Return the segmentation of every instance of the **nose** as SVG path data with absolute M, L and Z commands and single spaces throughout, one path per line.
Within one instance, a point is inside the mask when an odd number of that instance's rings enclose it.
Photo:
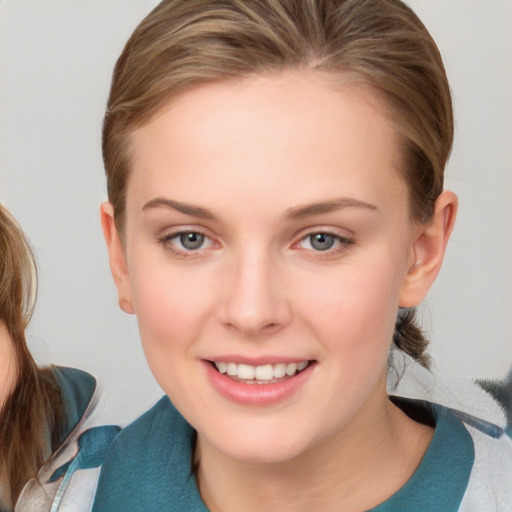
M 254 251 L 247 255 L 248 250 L 244 255 L 240 255 L 231 267 L 221 303 L 219 305 L 220 318 L 223 324 L 238 331 L 245 336 L 252 338 L 273 333 L 285 327 L 291 321 L 291 307 L 286 295 L 286 286 L 282 278 L 283 274 L 277 263 L 273 261 L 270 254 L 258 254 Z

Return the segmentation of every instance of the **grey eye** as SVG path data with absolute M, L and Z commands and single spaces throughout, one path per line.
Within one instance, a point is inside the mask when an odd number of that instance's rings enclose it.
M 320 251 L 324 251 L 332 248 L 335 242 L 335 237 L 332 235 L 324 233 L 317 233 L 309 236 L 310 245 L 314 249 Z
M 195 250 L 201 248 L 205 240 L 205 236 L 200 233 L 190 232 L 185 233 L 180 233 L 179 237 L 181 245 L 187 250 Z

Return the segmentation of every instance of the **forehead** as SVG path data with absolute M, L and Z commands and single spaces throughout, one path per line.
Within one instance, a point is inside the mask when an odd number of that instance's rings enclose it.
M 316 196 L 342 195 L 346 192 L 357 199 L 366 200 L 362 195 L 378 196 L 384 182 L 396 188 L 402 180 L 396 171 L 398 163 L 398 136 L 387 116 L 386 110 L 378 96 L 369 89 L 332 81 L 319 74 L 290 72 L 272 76 L 254 77 L 240 81 L 209 84 L 185 92 L 174 98 L 154 116 L 150 122 L 132 134 L 132 173 L 127 192 L 137 190 L 137 194 L 156 195 L 159 190 L 173 197 L 180 191 L 195 184 L 194 196 L 182 199 L 207 199 L 222 184 L 228 198 L 232 187 L 267 194 L 276 187 L 281 187 L 280 196 L 286 195 L 291 204 L 317 200 Z M 312 197 L 306 197 L 308 186 Z M 333 185 L 341 189 L 334 192 Z

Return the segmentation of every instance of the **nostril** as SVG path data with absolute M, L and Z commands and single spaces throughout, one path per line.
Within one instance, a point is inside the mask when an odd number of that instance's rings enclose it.
M 277 323 L 268 323 L 262 328 L 262 332 L 266 332 L 267 333 L 272 332 L 279 329 L 279 324 Z

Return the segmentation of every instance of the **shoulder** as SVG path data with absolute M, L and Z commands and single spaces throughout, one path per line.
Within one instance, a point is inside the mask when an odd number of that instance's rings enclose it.
M 436 510 L 466 512 L 480 511 L 499 512 L 510 512 L 509 505 L 512 501 L 510 490 L 512 479 L 512 447 L 510 441 L 499 427 L 480 418 L 476 418 L 460 411 L 433 402 L 393 397 L 393 402 L 415 419 L 435 426 L 434 436 L 419 466 L 412 477 L 395 495 L 374 510 L 378 512 L 404 510 Z M 436 489 L 434 495 L 431 489 Z
M 135 443 L 138 447 L 141 440 L 148 439 L 153 439 L 152 444 L 157 444 L 163 439 L 174 438 L 185 430 L 189 429 L 188 424 L 172 404 L 167 396 L 164 396 L 152 407 L 129 425 L 123 429 L 114 446 L 123 444 L 128 445 Z
M 113 488 L 118 486 L 117 482 L 132 482 L 137 485 L 145 475 L 151 475 L 166 467 L 167 458 L 179 459 L 184 454 L 189 457 L 193 441 L 193 430 L 173 406 L 167 396 L 161 399 L 148 411 L 122 430 L 110 447 L 102 469 L 98 490 L 99 494 L 103 487 Z
M 71 435 L 84 418 L 87 417 L 94 406 L 96 398 L 97 382 L 93 376 L 86 372 L 78 369 L 62 367 L 55 367 L 54 372 L 61 394 L 62 399 L 63 419 L 58 438 L 57 444 L 53 448 L 54 451 L 58 450 L 61 445 L 65 443 L 67 438 Z
M 150 452 L 159 452 L 164 446 L 168 449 L 178 450 L 181 445 L 185 444 L 188 450 L 191 446 L 193 430 L 172 404 L 167 396 L 164 396 L 150 409 L 123 429 L 112 444 L 109 450 L 106 462 L 107 466 L 116 458 L 127 452 L 130 452 L 130 460 L 126 460 L 118 469 L 120 473 L 131 466 L 142 467 L 147 464 Z M 152 466 L 156 461 L 151 461 Z
M 69 510 L 74 512 L 89 511 L 99 473 L 99 468 L 109 445 L 120 429 L 111 425 L 89 428 L 94 409 L 98 400 L 98 392 L 96 379 L 88 373 L 78 369 L 55 367 L 53 373 L 61 393 L 63 420 L 59 431 L 50 462 L 41 469 L 37 477 L 28 482 L 20 495 L 15 511 L 38 512 L 52 509 L 62 511 Z
M 427 370 L 405 354 L 393 350 L 393 370 L 388 377 L 388 388 L 390 395 L 424 401 L 436 404 L 450 410 L 463 421 L 486 431 L 492 435 L 499 435 L 507 429 L 507 417 L 504 407 L 476 382 L 468 379 L 458 378 Z
M 391 386 L 391 393 L 430 404 L 436 414 L 450 419 L 450 428 L 446 430 L 447 446 L 451 446 L 456 432 L 459 438 L 466 437 L 469 442 L 464 443 L 464 451 L 472 457 L 459 512 L 481 511 L 509 512 L 512 501 L 512 441 L 507 434 L 507 416 L 502 404 L 497 402 L 490 394 L 475 382 L 468 380 L 456 379 L 430 372 L 409 360 L 399 366 L 400 381 Z M 460 468 L 460 460 L 444 457 L 445 465 L 449 465 L 456 473 Z M 462 460 L 468 460 L 465 455 Z
M 193 473 L 192 462 L 193 449 L 195 441 L 195 431 L 177 411 L 167 397 L 163 397 L 155 406 L 124 429 L 115 440 L 109 449 L 102 467 L 94 502 L 93 511 L 109 510 L 115 507 L 126 512 L 146 509 L 154 511 L 167 510 L 170 503 L 174 504 L 175 510 L 198 510 L 201 504 Z
M 475 454 L 475 458 L 466 493 L 461 506 L 461 512 L 474 510 L 494 512 L 509 512 L 512 501 L 512 440 L 504 434 L 498 436 L 489 434 L 476 426 L 463 422 L 472 437 Z
M 140 470 L 149 466 L 153 468 L 162 463 L 162 450 L 181 453 L 179 452 L 184 451 L 188 454 L 193 443 L 194 431 L 172 404 L 167 396 L 164 396 L 151 408 L 123 429 L 112 444 L 105 462 L 105 469 L 102 473 L 102 478 L 108 479 L 114 465 L 117 477 L 132 478 L 135 472 L 131 469 L 136 467 Z M 128 461 L 124 457 L 127 452 L 130 456 Z M 121 464 L 118 464 L 118 459 L 123 459 Z M 150 457 L 154 454 L 155 458 Z

